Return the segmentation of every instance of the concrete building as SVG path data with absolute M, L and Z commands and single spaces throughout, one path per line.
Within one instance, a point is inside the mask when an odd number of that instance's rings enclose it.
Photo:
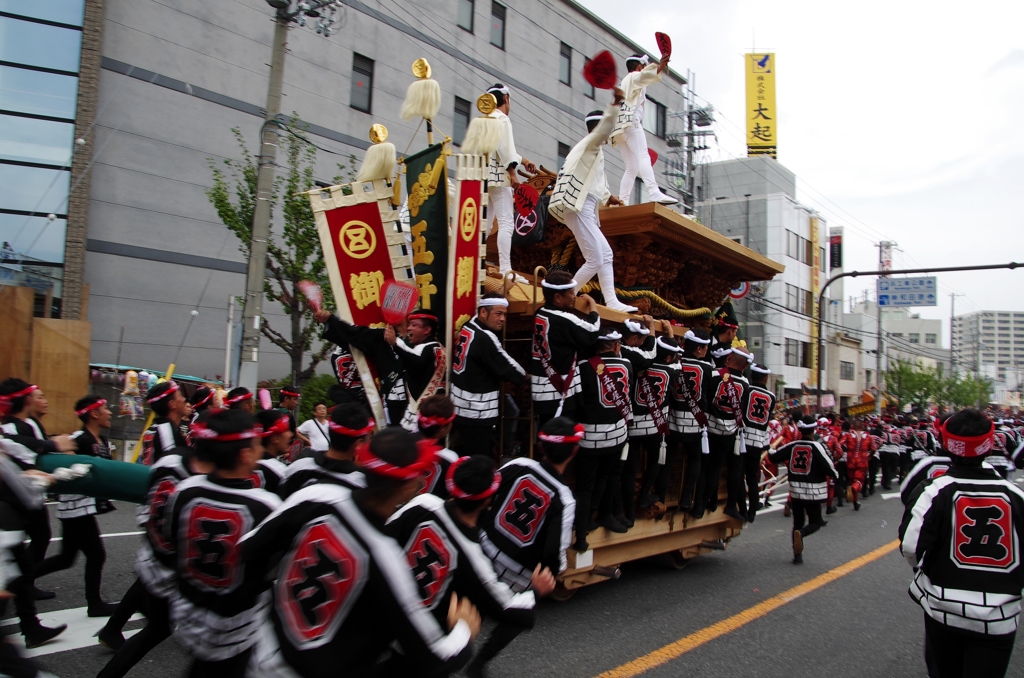
M 227 299 L 243 294 L 246 265 L 234 236 L 223 226 L 205 194 L 212 182 L 209 163 L 241 158 L 231 128 L 238 128 L 250 150 L 255 152 L 267 92 L 274 10 L 263 0 L 212 3 L 202 0 L 55 0 L 31 3 L 4 2 L 0 26 L 0 201 L 0 241 L 11 242 L 4 259 L 41 260 L 61 283 L 37 283 L 54 291 L 55 307 L 65 318 L 89 318 L 93 326 L 92 361 L 112 364 L 120 351 L 121 363 L 163 369 L 183 343 L 177 370 L 211 377 L 224 371 Z M 361 158 L 370 124 L 383 122 L 400 152 L 414 138 L 416 124 L 398 118 L 414 59 L 426 56 L 443 91 L 436 127 L 460 142 L 478 96 L 495 81 L 512 89 L 512 117 L 519 152 L 552 169 L 585 133 L 584 114 L 607 104 L 609 93 L 592 91 L 580 74 L 586 58 L 608 48 L 622 62 L 641 48 L 572 0 L 454 0 L 369 3 L 341 0 L 342 25 L 328 39 L 298 25 L 290 29 L 282 109 L 301 118 L 313 143 L 334 153 L 319 152 L 316 174 L 329 180 L 351 153 Z M 671 71 L 663 82 L 649 88 L 646 121 L 651 148 L 666 157 L 671 110 L 682 109 L 682 78 Z M 288 373 L 286 357 L 263 338 L 259 377 L 276 378 Z M 610 186 L 617 187 L 622 171 L 621 155 L 611 148 L 606 154 Z M 285 324 L 277 304 L 266 303 L 267 321 L 279 327 Z M 0 268 L 0 278 L 14 279 L 14 263 Z M 420 132 L 411 150 L 426 146 Z
M 706 164 L 697 168 L 697 215 L 704 225 L 786 266 L 785 272 L 768 283 L 753 283 L 750 295 L 735 304 L 745 338 L 755 355 L 779 376 L 788 396 L 796 396 L 814 381 L 815 322 L 813 308 L 819 287 L 827 279 L 825 253 L 828 231 L 825 219 L 796 200 L 796 176 L 775 160 L 762 156 Z
M 1016 390 L 1021 385 L 1024 368 L 1024 313 L 1007 311 L 981 311 L 953 317 L 952 338 L 958 371 L 971 372 L 1006 383 L 1007 388 Z
M 882 326 L 885 336 L 883 370 L 887 368 L 888 361 L 899 360 L 908 361 L 927 367 L 941 367 L 946 374 L 951 369 L 950 352 L 943 345 L 942 320 L 923 318 L 908 308 L 882 308 Z M 853 303 L 850 313 L 844 315 L 843 325 L 861 332 L 864 339 L 868 340 L 867 334 L 877 334 L 877 306 L 873 300 L 858 300 Z M 870 337 L 870 350 L 875 351 L 877 341 Z

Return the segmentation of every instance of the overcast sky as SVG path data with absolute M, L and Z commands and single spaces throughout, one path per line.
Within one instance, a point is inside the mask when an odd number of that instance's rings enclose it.
M 693 71 L 697 94 L 716 106 L 718 147 L 709 154 L 710 161 L 745 156 L 743 54 L 755 49 L 776 52 L 779 161 L 798 175 L 798 200 L 820 211 L 832 226 L 845 226 L 845 270 L 877 268 L 876 242 L 887 238 L 898 243 L 894 267 L 910 268 L 1024 261 L 1024 200 L 1024 34 L 1024 3 L 982 1 L 968 7 L 961 3 L 863 0 L 857 3 L 728 0 L 631 3 L 625 14 L 622 0 L 581 0 L 585 6 L 657 55 L 653 32 L 663 30 L 673 38 L 672 68 L 682 73 Z M 917 309 L 924 317 L 949 318 L 949 292 L 966 293 L 956 301 L 958 313 L 980 310 L 1024 310 L 1024 270 L 954 273 L 939 276 L 942 306 Z M 865 287 L 865 282 L 847 280 L 846 297 Z M 948 321 L 943 330 L 943 344 L 948 347 Z

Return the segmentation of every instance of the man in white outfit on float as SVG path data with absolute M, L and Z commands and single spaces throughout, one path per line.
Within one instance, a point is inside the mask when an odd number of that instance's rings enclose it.
M 519 184 L 516 174 L 517 167 L 521 165 L 531 174 L 538 172 L 535 164 L 519 155 L 516 150 L 511 122 L 508 116 L 510 109 L 510 90 L 499 82 L 486 91 L 496 98 L 497 106 L 491 116 L 501 121 L 504 132 L 495 152 L 491 156 L 488 180 L 488 195 L 491 214 L 496 218 L 498 231 L 497 244 L 499 255 L 499 267 L 503 277 L 512 269 L 510 255 L 514 225 L 514 206 L 513 191 Z M 517 275 L 516 282 L 527 283 L 525 278 Z
M 627 205 L 636 177 L 640 176 L 646 187 L 651 201 L 663 204 L 676 204 L 678 200 L 662 192 L 657 183 L 649 154 L 643 123 L 646 99 L 646 87 L 660 81 L 668 65 L 668 59 L 663 57 L 659 63 L 650 63 L 648 55 L 633 55 L 626 60 L 627 74 L 619 85 L 625 97 L 619 108 L 617 120 L 612 134 L 613 142 L 621 151 L 625 166 L 619 192 L 623 204 Z
M 599 206 L 622 204 L 619 198 L 610 194 L 606 179 L 602 146 L 607 142 L 614 126 L 623 97 L 622 89 L 614 88 L 614 100 L 605 111 L 592 111 L 585 118 L 589 132 L 568 154 L 557 178 L 549 206 L 549 214 L 564 222 L 576 238 L 577 244 L 586 261 L 575 275 L 577 293 L 596 273 L 607 308 L 626 313 L 636 312 L 637 308 L 618 301 L 614 286 L 613 253 L 601 229 L 597 211 Z

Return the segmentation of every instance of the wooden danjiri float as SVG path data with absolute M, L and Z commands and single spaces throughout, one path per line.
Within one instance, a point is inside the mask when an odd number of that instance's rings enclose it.
M 710 314 L 741 281 L 768 281 L 784 270 L 784 266 L 745 247 L 660 204 L 646 203 L 632 206 L 604 208 L 600 213 L 602 228 L 615 254 L 614 270 L 619 299 L 658 319 L 673 319 L 684 326 L 674 328 L 674 335 L 681 338 L 687 327 L 708 327 Z M 591 549 L 582 553 L 569 549 L 568 568 L 560 577 L 554 597 L 565 601 L 579 588 L 618 577 L 622 563 L 663 554 L 674 568 L 682 569 L 691 557 L 719 548 L 741 532 L 742 522 L 724 516 L 721 509 L 698 520 L 676 508 L 681 487 L 682 461 L 678 459 L 665 505 L 638 512 L 635 524 L 626 534 L 614 534 L 601 527 L 587 535 Z M 491 267 L 483 283 L 486 291 L 504 291 L 510 303 L 504 339 L 506 350 L 524 366 L 530 362 L 533 314 L 544 302 L 539 282 L 548 269 L 559 268 L 575 271 L 584 263 L 571 232 L 555 219 L 548 219 L 540 242 L 511 250 L 513 268 L 532 282 L 523 285 L 503 280 Z M 504 455 L 533 454 L 534 427 L 528 383 L 519 389 L 507 387 L 500 439 Z M 543 195 L 555 177 L 543 170 L 529 182 Z M 597 306 L 602 320 L 619 323 L 632 316 Z M 488 260 L 497 261 L 494 236 L 488 240 Z M 724 466 L 719 498 L 725 502 Z M 596 290 L 596 278 L 585 291 Z

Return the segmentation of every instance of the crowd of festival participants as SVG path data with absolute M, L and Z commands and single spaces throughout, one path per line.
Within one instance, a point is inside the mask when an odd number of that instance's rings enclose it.
M 145 435 L 140 461 L 152 469 L 139 521 L 143 533 L 135 567 L 137 579 L 117 605 L 99 594 L 104 557 L 96 516 L 112 509 L 110 501 L 78 495 L 59 494 L 62 552 L 46 557 L 51 530 L 42 494 L 51 477 L 34 469 L 37 455 L 67 452 L 109 458 L 110 408 L 98 396 L 84 396 L 74 408 L 83 425 L 75 435 L 48 437 L 41 421 L 48 408 L 41 388 L 13 377 L 2 382 L 0 595 L 13 600 L 27 648 L 39 647 L 65 630 L 40 624 L 34 601 L 54 597 L 36 583 L 84 553 L 88 616 L 109 618 L 97 640 L 114 652 L 100 677 L 123 676 L 148 652 L 173 634 L 192 657 L 189 676 L 447 675 L 464 668 L 468 676 L 486 676 L 488 663 L 535 622 L 537 599 L 551 593 L 571 551 L 586 553 L 593 531 L 627 535 L 639 519 L 664 517 L 667 504 L 695 521 L 719 511 L 738 522 L 753 522 L 774 484 L 789 489 L 770 496 L 793 513 L 793 563 L 802 563 L 804 541 L 847 501 L 856 512 L 877 489 L 899 489 L 908 509 L 900 535 L 916 573 L 910 594 L 925 608 L 929 667 L 952 667 L 984 639 L 988 666 L 1010 658 L 1024 575 L 1017 546 L 1024 537 L 1024 494 L 1004 480 L 1024 450 L 1019 425 L 968 410 L 947 419 L 816 417 L 776 412 L 776 396 L 767 386 L 771 372 L 737 339 L 738 321 L 727 303 L 700 329 L 640 315 L 616 324 L 600 319 L 595 300 L 579 291 L 595 274 L 612 294 L 611 254 L 596 218 L 596 206 L 621 202 L 607 190 L 601 145 L 621 134 L 628 167 L 655 187 L 642 131 L 644 87 L 659 78 L 667 63 L 634 56 L 609 108 L 587 115 L 587 134 L 567 157 L 551 203 L 576 236 L 587 262 L 577 275 L 553 269 L 540 284 L 545 302 L 535 315 L 530 363 L 521 366 L 501 345 L 508 303 L 500 294 L 486 293 L 455 341 L 448 384 L 434 315 L 415 311 L 398 327 L 358 327 L 322 310 L 315 312 L 325 340 L 337 345 L 331 360 L 338 381 L 311 419 L 295 427 L 299 390 L 282 390 L 278 409 L 259 409 L 251 391 L 236 387 L 222 399 L 205 387 L 187 396 L 175 381 L 158 382 L 145 396 L 156 419 Z M 534 455 L 501 459 L 497 439 L 503 384 L 529 384 L 536 431 Z M 495 162 L 509 185 L 491 187 L 499 228 L 505 228 L 517 163 L 510 125 Z M 8 643 L 0 643 L 0 674 L 32 677 L 40 673 Z M 366 394 L 351 350 L 360 350 L 375 366 L 381 392 Z M 507 121 L 511 92 L 500 83 L 489 90 Z M 971 521 L 963 536 L 948 534 L 949 512 Z M 137 611 L 147 619 L 142 630 L 125 639 L 122 629 Z M 473 644 L 483 617 L 496 622 L 486 641 Z M 997 551 L 1011 536 L 1016 535 L 1010 560 Z M 607 296 L 605 302 L 628 314 L 637 310 Z M 379 396 L 385 422 L 370 415 Z

